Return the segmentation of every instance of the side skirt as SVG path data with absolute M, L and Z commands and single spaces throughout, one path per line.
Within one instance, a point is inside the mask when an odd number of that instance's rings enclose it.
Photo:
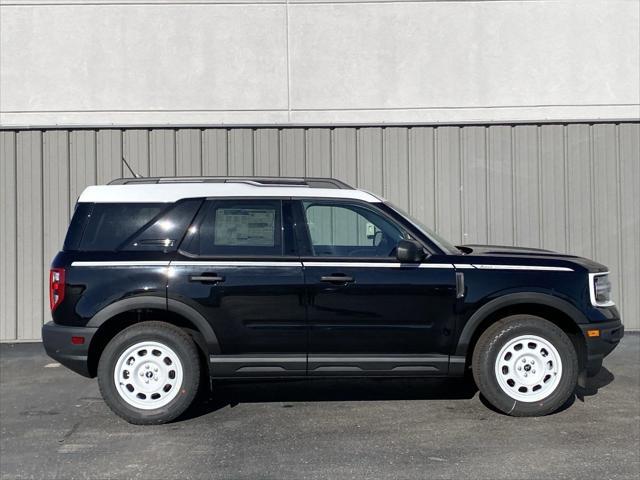
M 465 356 L 455 356 L 451 355 L 449 362 L 449 377 L 461 377 L 465 375 L 466 369 L 466 360 Z
M 262 377 L 275 377 L 306 376 L 307 354 L 249 355 L 244 355 L 210 355 L 210 373 L 211 377 L 218 378 L 241 377 L 245 378 Z
M 210 355 L 210 371 L 213 378 L 297 377 L 418 377 L 441 376 L 459 376 L 464 374 L 464 357 L 461 361 L 456 357 L 451 358 L 452 364 L 450 369 L 450 357 L 445 355 L 353 355 L 311 354 L 307 355 L 301 354 L 284 354 L 280 355 Z
M 340 355 L 310 354 L 308 362 L 308 375 L 313 376 L 400 376 L 404 377 L 419 376 L 440 376 L 448 374 L 449 357 L 445 355 Z

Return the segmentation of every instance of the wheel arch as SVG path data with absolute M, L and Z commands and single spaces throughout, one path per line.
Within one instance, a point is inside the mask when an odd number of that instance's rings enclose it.
M 142 321 L 155 320 L 167 322 L 181 328 L 191 335 L 201 354 L 204 365 L 208 368 L 208 359 L 210 354 L 220 354 L 220 347 L 217 337 L 210 324 L 197 310 L 179 301 L 156 296 L 146 296 L 142 297 L 134 297 L 114 302 L 100 311 L 88 322 L 87 326 L 97 329 L 89 346 L 88 357 L 88 366 L 89 372 L 92 377 L 96 375 L 99 358 L 107 343 L 119 332 L 131 325 Z
M 491 300 L 476 311 L 465 324 L 459 337 L 454 355 L 458 358 L 465 359 L 464 366 L 469 367 L 472 354 L 478 339 L 487 328 L 497 321 L 508 316 L 518 314 L 526 314 L 539 316 L 554 323 L 569 336 L 577 351 L 581 369 L 586 365 L 586 344 L 580 329 L 578 325 L 587 321 L 583 314 L 574 306 L 562 299 L 547 294 L 535 292 L 526 292 L 510 294 Z

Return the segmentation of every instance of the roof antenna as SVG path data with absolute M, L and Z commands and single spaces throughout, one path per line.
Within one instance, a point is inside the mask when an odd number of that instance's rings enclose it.
M 133 176 L 135 178 L 142 178 L 142 176 L 134 172 L 133 170 L 123 155 L 122 158 L 122 160 L 126 166 Z

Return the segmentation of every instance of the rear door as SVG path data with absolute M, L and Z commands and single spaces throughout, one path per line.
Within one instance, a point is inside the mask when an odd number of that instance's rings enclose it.
M 172 262 L 167 297 L 190 305 L 202 314 L 212 326 L 220 345 L 221 354 L 210 357 L 213 376 L 306 375 L 307 338 L 304 299 L 304 280 L 301 265 L 293 238 L 290 203 L 281 199 L 209 199 L 204 204 L 182 243 L 177 256 Z

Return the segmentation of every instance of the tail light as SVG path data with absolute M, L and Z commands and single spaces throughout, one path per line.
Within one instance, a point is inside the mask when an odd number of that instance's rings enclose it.
M 49 294 L 50 294 L 50 307 L 52 312 L 57 308 L 64 298 L 65 288 L 65 270 L 62 268 L 51 268 L 50 271 Z

